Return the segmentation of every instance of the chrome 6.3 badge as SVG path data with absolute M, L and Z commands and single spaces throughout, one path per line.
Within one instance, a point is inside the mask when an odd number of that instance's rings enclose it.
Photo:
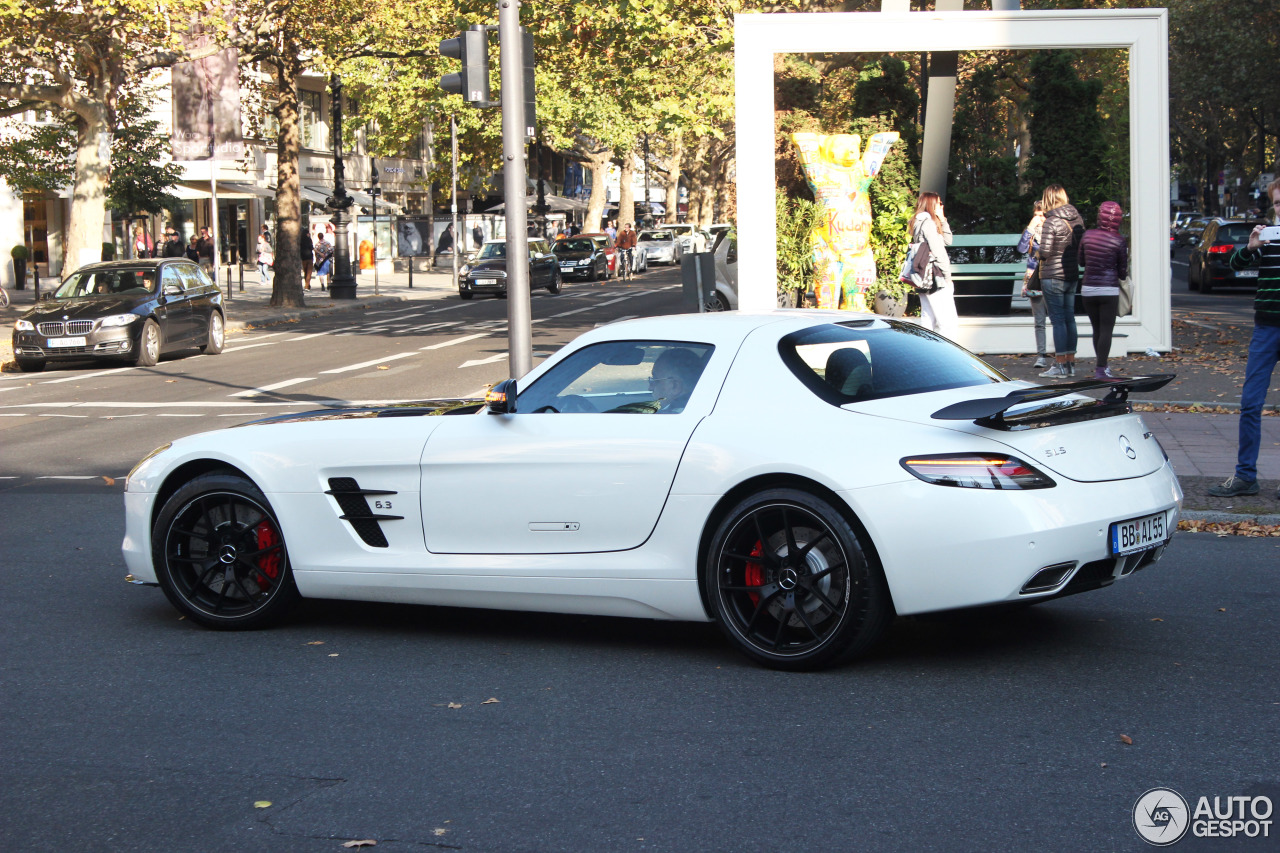
M 1187 831 L 1190 817 L 1186 800 L 1174 790 L 1166 788 L 1154 788 L 1144 793 L 1136 802 L 1133 809 L 1133 822 L 1135 829 L 1143 840 L 1155 846 L 1166 846 L 1178 842 Z

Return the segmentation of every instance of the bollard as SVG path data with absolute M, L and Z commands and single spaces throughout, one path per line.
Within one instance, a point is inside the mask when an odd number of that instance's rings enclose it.
M 239 291 L 243 293 L 244 291 L 244 271 L 243 264 L 238 264 L 239 274 Z
M 408 264 L 408 288 L 411 289 L 413 288 L 413 269 L 414 265 L 412 256 L 410 256 Z
M 230 266 L 226 271 L 226 286 L 225 291 L 227 295 L 227 301 L 233 301 L 233 291 Z M 217 280 L 217 269 L 215 265 L 215 285 Z

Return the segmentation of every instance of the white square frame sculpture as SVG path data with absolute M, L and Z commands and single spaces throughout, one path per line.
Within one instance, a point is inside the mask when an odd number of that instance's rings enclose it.
M 1168 109 L 1168 22 L 1166 9 L 1124 9 L 1116 10 L 1057 10 L 1002 12 L 815 13 L 738 15 L 735 19 L 735 60 L 739 249 L 741 270 L 739 304 L 744 310 L 776 307 L 776 245 L 774 145 L 774 55 L 780 53 L 877 53 L 974 50 L 1127 49 L 1130 57 L 1131 261 L 1135 314 L 1118 319 L 1113 351 L 1171 350 L 1171 270 L 1167 253 L 1167 203 L 1169 196 Z M 1023 353 L 1033 349 L 1033 320 L 1029 317 L 961 317 L 958 342 L 978 353 Z M 1080 356 L 1091 356 L 1091 333 L 1086 319 L 1080 317 Z

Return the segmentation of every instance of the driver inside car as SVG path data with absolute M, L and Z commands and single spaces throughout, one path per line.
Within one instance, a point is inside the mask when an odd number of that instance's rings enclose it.
M 687 404 L 701 369 L 700 360 L 694 353 L 686 349 L 671 349 L 664 352 L 655 362 L 648 383 L 655 401 L 659 403 L 657 413 L 679 413 Z

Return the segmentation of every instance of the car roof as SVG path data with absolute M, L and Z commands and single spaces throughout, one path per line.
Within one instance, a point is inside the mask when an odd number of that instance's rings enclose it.
M 73 272 L 90 271 L 99 271 L 115 269 L 154 269 L 167 264 L 181 263 L 182 264 L 197 265 L 188 258 L 170 257 L 172 258 L 154 258 L 97 262 L 79 267 Z

